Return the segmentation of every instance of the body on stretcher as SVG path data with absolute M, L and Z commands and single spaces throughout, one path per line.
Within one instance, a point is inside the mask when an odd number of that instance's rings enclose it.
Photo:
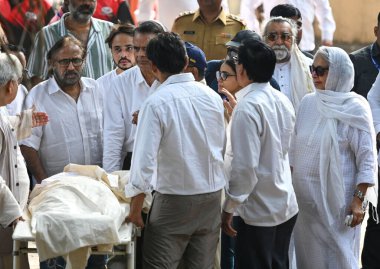
M 133 224 L 129 223 L 130 224 L 124 223 L 118 231 L 119 236 L 121 241 L 118 245 L 125 245 L 125 251 L 117 251 L 113 249 L 111 252 L 99 251 L 92 249 L 91 254 L 98 255 L 109 255 L 113 256 L 120 255 L 125 255 L 127 267 L 129 269 L 135 269 L 135 258 L 136 236 L 139 236 L 139 231 L 135 228 Z M 13 240 L 13 269 L 22 269 L 20 266 L 20 257 L 25 254 L 32 253 L 38 253 L 36 248 L 23 247 L 21 243 L 24 242 L 35 242 L 31 229 L 30 220 L 25 221 L 20 221 L 17 225 L 12 236 Z

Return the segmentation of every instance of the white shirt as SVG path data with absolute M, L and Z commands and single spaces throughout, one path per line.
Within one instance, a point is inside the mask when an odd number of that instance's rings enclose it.
M 243 19 L 247 21 L 247 28 L 260 32 L 255 12 L 256 8 L 262 3 L 264 6 L 264 17 L 269 20 L 270 16 L 270 12 L 275 5 L 284 4 L 291 4 L 297 7 L 301 12 L 303 24 L 303 36 L 300 45 L 301 50 L 311 51 L 315 49 L 315 38 L 313 25 L 314 17 L 317 17 L 321 31 L 322 40 L 328 40 L 332 41 L 336 26 L 333 16 L 329 0 L 252 0 L 241 0 L 240 14 Z
M 222 189 L 225 184 L 223 169 L 223 150 L 225 141 L 224 110 L 222 101 L 218 95 L 208 87 L 196 81 L 190 72 L 170 76 L 145 103 L 140 113 L 132 162 L 130 182 L 126 187 L 126 197 L 132 197 L 141 193 L 149 193 L 152 189 L 151 182 L 156 172 L 157 179 L 155 190 L 164 194 L 191 195 L 214 192 Z
M 274 71 L 273 78 L 276 80 L 280 87 L 281 92 L 284 94 L 291 100 L 292 96 L 291 92 L 290 77 L 290 72 L 291 68 L 290 61 L 283 63 L 277 63 Z
M 136 125 L 132 124 L 132 114 L 140 109 L 142 104 L 155 89 L 158 84 L 157 80 L 150 87 L 145 80 L 138 66 L 135 66 L 125 71 L 114 79 L 113 83 L 108 88 L 107 97 L 104 102 L 104 139 L 103 162 L 103 168 L 108 172 L 120 170 L 127 152 L 132 152 L 135 137 Z
M 4 227 L 5 228 L 9 226 L 14 220 L 23 215 L 20 207 L 12 193 L 1 176 L 0 177 L 0 213 L 1 211 L 0 218 L 0 225 Z
M 24 85 L 20 84 L 18 87 L 18 89 L 17 94 L 15 98 L 10 104 L 6 105 L 9 115 L 13 116 L 17 114 L 20 114 L 22 110 L 25 98 L 28 93 L 28 91 Z
M 117 78 L 118 74 L 116 73 L 116 69 L 115 69 L 111 71 L 102 76 L 96 80 L 99 86 L 99 90 L 101 90 L 103 99 L 103 106 L 105 103 L 104 99 L 105 100 L 107 96 L 110 91 L 110 87 L 109 87 L 113 81 Z
M 33 148 L 39 152 L 39 156 L 46 173 L 50 176 L 63 171 L 64 166 L 70 163 L 94 165 L 101 166 L 102 160 L 102 108 L 101 95 L 95 80 L 88 78 L 81 78 L 81 84 L 82 88 L 77 102 L 70 96 L 60 89 L 55 79 L 51 78 L 34 87 L 29 93 L 25 101 L 25 107 L 29 108 L 35 105 L 37 111 L 46 112 L 49 117 L 49 122 L 46 126 L 33 128 L 31 136 L 19 143 Z
M 137 12 L 138 22 L 155 19 L 160 21 L 167 29 L 171 29 L 175 19 L 178 17 L 181 12 L 198 10 L 199 6 L 197 0 L 177 0 L 174 5 L 172 0 L 161 0 L 157 1 L 153 0 L 140 0 L 139 7 Z M 228 13 L 229 12 L 227 0 L 222 0 L 222 6 L 224 10 Z M 156 14 L 153 7 L 156 3 L 157 9 L 158 9 Z
M 238 103 L 233 112 L 231 127 L 231 147 L 232 153 L 226 153 L 226 157 L 231 156 L 232 160 L 226 160 L 226 165 L 230 162 L 231 167 L 225 170 L 231 172 L 228 174 L 229 184 L 224 208 L 226 212 L 233 213 L 235 208 L 246 224 L 257 226 L 275 226 L 285 222 L 298 213 L 298 206 L 293 188 L 288 156 L 291 135 L 293 130 L 295 119 L 295 113 L 292 105 L 286 97 L 274 89 L 267 83 L 253 83 L 236 93 Z

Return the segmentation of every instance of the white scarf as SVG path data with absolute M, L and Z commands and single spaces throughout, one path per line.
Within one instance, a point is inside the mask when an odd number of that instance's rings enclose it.
M 308 63 L 307 65 L 308 60 L 306 56 L 301 52 L 296 44 L 294 44 L 291 53 L 290 63 L 291 69 L 291 75 L 290 79 L 291 87 L 291 101 L 294 107 L 296 113 L 297 113 L 299 105 L 302 99 L 305 95 L 314 91 L 313 81 L 310 73 Z
M 376 160 L 375 137 L 375 132 L 372 122 L 372 116 L 368 102 L 362 97 L 354 92 L 350 92 L 353 86 L 354 78 L 354 68 L 346 52 L 339 48 L 328 47 L 330 65 L 325 90 L 316 90 L 317 104 L 317 108 L 326 123 L 325 127 L 322 133 L 320 153 L 320 172 L 322 192 L 327 195 L 323 200 L 323 205 L 327 214 L 329 224 L 332 224 L 345 206 L 345 193 L 338 142 L 337 125 L 338 121 L 353 127 L 370 133 L 373 140 L 373 147 L 374 160 Z M 367 189 L 367 198 L 375 207 L 377 204 L 377 186 Z M 373 172 L 377 175 L 377 171 Z

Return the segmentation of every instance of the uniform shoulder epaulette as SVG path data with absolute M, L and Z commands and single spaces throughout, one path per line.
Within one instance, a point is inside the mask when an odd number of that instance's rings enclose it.
M 245 26 L 246 26 L 246 22 L 239 16 L 231 14 L 228 14 L 227 16 L 232 19 L 239 22 Z
M 195 11 L 183 11 L 185 12 L 181 12 L 177 17 L 175 20 L 176 20 L 182 17 L 190 15 L 194 15 L 195 13 Z

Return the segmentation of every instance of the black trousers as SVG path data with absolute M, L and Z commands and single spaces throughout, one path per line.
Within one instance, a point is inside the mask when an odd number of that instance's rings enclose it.
M 277 226 L 269 227 L 263 227 L 247 225 L 240 216 L 236 222 L 237 235 L 236 248 L 236 269 L 289 269 L 289 260 L 288 255 L 290 239 L 297 218 L 297 214 L 289 220 Z

